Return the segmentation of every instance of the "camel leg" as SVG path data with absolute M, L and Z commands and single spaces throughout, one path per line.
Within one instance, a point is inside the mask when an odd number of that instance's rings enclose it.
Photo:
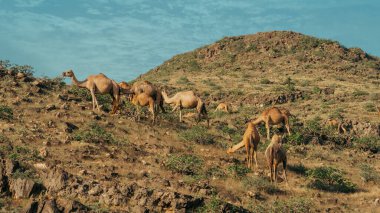
M 155 121 L 155 110 L 156 112 L 155 108 L 154 103 L 150 103 L 149 110 L 152 114 L 153 118 L 153 122 L 152 122 L 154 125 Z
M 277 183 L 277 163 L 274 163 L 273 165 L 274 177 L 274 181 L 276 185 Z
M 250 161 L 249 158 L 250 160 L 249 155 L 249 150 L 247 146 L 246 147 L 246 157 L 247 167 L 250 168 Z
M 283 162 L 283 171 L 284 169 L 283 174 L 284 172 L 283 176 L 284 174 L 284 179 L 285 179 L 287 186 L 288 184 L 287 176 L 286 172 L 287 166 L 287 162 L 285 159 Z
M 181 122 L 182 124 L 182 108 L 180 106 L 179 111 L 180 124 Z
M 93 110 L 95 110 L 95 109 L 96 103 L 95 105 L 96 101 L 96 97 L 95 94 L 94 89 L 91 89 L 90 91 L 92 98 Z
M 267 132 L 267 139 L 270 140 L 270 128 L 269 121 L 266 121 L 265 124 Z
M 255 149 L 253 155 L 255 161 L 256 169 L 257 171 L 258 169 L 257 156 L 257 149 Z
M 273 181 L 273 167 L 271 163 L 268 163 L 269 168 L 270 172 L 270 178 L 272 184 Z
M 284 119 L 285 119 L 285 126 L 287 130 L 289 137 L 291 135 L 290 131 L 289 120 L 289 119 L 286 115 Z
M 253 162 L 255 152 L 254 151 L 253 147 L 251 147 L 250 150 L 250 166 L 252 170 L 253 171 L 254 171 Z

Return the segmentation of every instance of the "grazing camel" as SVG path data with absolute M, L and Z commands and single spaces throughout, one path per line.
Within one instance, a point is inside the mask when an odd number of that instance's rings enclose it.
M 97 109 L 100 110 L 98 102 L 96 98 L 95 93 L 106 94 L 110 94 L 113 100 L 112 105 L 112 109 L 111 113 L 114 114 L 117 110 L 119 106 L 120 97 L 119 94 L 119 87 L 117 83 L 103 74 L 102 73 L 95 75 L 91 75 L 87 77 L 84 81 L 78 81 L 73 71 L 69 70 L 62 73 L 63 77 L 70 77 L 72 80 L 73 84 L 81 88 L 86 88 L 90 91 L 92 98 L 93 110 Z
M 195 95 L 193 91 L 184 91 L 176 93 L 173 97 L 169 98 L 166 92 L 167 91 L 162 91 L 162 95 L 164 99 L 165 103 L 169 104 L 174 105 L 174 107 L 172 111 L 179 109 L 180 113 L 179 114 L 179 119 L 181 123 L 182 121 L 182 110 L 183 108 L 190 109 L 196 108 L 197 112 L 197 124 L 200 120 L 202 115 L 203 116 L 205 117 L 207 121 L 207 125 L 209 126 L 209 120 L 205 104 L 199 97 Z
M 131 101 L 133 96 L 132 94 L 138 94 L 144 93 L 151 97 L 155 100 L 155 107 L 159 107 L 164 114 L 165 110 L 163 106 L 163 100 L 161 92 L 157 87 L 150 82 L 148 81 L 142 81 L 140 82 L 136 82 L 131 86 L 125 82 L 123 82 L 119 83 L 121 93 L 127 94 L 131 94 L 129 97 L 130 102 Z
M 245 146 L 246 150 L 247 162 L 247 167 L 253 169 L 253 158 L 255 161 L 256 169 L 258 169 L 257 158 L 257 152 L 258 144 L 260 141 L 260 137 L 255 125 L 251 122 L 249 122 L 247 126 L 246 130 L 243 136 L 243 140 L 239 143 L 235 145 L 227 150 L 227 153 L 230 154 L 234 152 L 244 146 Z
M 152 97 L 145 93 L 141 93 L 139 94 L 133 94 L 131 101 L 133 105 L 134 104 L 136 106 L 137 120 L 140 121 L 140 107 L 143 106 L 149 106 L 149 111 L 152 113 L 153 119 L 152 123 L 155 123 L 156 117 L 156 112 L 155 101 Z
M 288 184 L 287 178 L 286 174 L 287 160 L 286 150 L 283 148 L 282 143 L 282 138 L 276 134 L 272 137 L 271 143 L 268 146 L 265 152 L 265 155 L 267 160 L 268 166 L 270 170 L 270 174 L 271 182 L 273 182 L 277 183 L 277 167 L 281 162 L 283 165 L 283 170 L 284 178 L 287 184 Z
M 345 135 L 347 133 L 347 129 L 344 126 L 342 121 L 337 121 L 339 120 L 331 118 L 326 121 L 326 126 L 331 127 L 337 128 L 337 132 L 340 133 L 341 133 L 342 130 Z
M 261 113 L 261 114 L 257 119 L 253 120 L 253 124 L 257 125 L 263 122 L 265 122 L 265 124 L 267 132 L 267 139 L 270 140 L 270 125 L 277 125 L 281 123 L 284 123 L 288 133 L 290 136 L 289 117 L 292 116 L 288 110 L 284 109 L 280 109 L 276 107 L 272 107 L 272 108 L 267 109 Z
M 227 104 L 225 103 L 221 103 L 216 107 L 215 112 L 218 111 L 223 111 L 227 113 L 229 112 L 229 109 Z

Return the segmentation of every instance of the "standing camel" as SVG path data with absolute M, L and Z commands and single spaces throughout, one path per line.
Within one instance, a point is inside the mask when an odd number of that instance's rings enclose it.
M 209 120 L 205 104 L 199 97 L 195 95 L 193 91 L 184 91 L 176 93 L 173 97 L 168 97 L 166 91 L 161 92 L 165 102 L 165 103 L 169 104 L 174 105 L 173 112 L 178 109 L 179 109 L 180 113 L 179 114 L 179 119 L 181 123 L 182 121 L 182 109 L 192 109 L 196 108 L 197 112 L 197 124 L 200 120 L 202 115 L 203 116 L 205 117 L 207 121 L 207 125 L 209 126 Z
M 285 126 L 289 135 L 290 135 L 289 118 L 291 116 L 292 116 L 288 110 L 284 109 L 280 109 L 276 107 L 272 107 L 272 108 L 267 109 L 264 111 L 262 113 L 257 119 L 253 120 L 253 124 L 257 125 L 263 122 L 265 122 L 266 129 L 267 133 L 267 139 L 270 140 L 270 125 L 277 125 L 281 123 L 285 124 Z
M 163 106 L 163 98 L 160 90 L 154 85 L 151 82 L 147 81 L 142 81 L 140 82 L 135 82 L 131 87 L 128 83 L 124 82 L 119 83 L 120 89 L 122 93 L 126 94 L 130 94 L 130 100 L 132 100 L 133 94 L 139 94 L 144 93 L 151 97 L 156 102 L 155 107 L 159 107 L 164 114 L 165 110 Z
M 283 172 L 286 183 L 288 183 L 286 174 L 287 162 L 287 158 L 286 151 L 283 147 L 281 142 L 282 138 L 276 134 L 272 137 L 271 143 L 268 146 L 265 152 L 265 155 L 267 159 L 268 166 L 270 170 L 271 183 L 272 182 L 273 182 L 277 183 L 277 166 L 281 163 L 283 163 Z
M 149 106 L 149 110 L 152 114 L 153 118 L 153 122 L 152 122 L 154 125 L 156 118 L 156 113 L 155 100 L 150 96 L 145 93 L 142 93 L 138 94 L 133 94 L 131 102 L 136 106 L 137 120 L 140 121 L 140 107 L 143 106 Z
M 114 114 L 117 110 L 119 106 L 120 97 L 119 94 L 119 87 L 117 83 L 101 73 L 96 75 L 91 75 L 87 77 L 84 81 L 78 81 L 73 71 L 69 70 L 62 73 L 63 77 L 70 77 L 72 80 L 73 84 L 81 88 L 86 88 L 90 91 L 92 98 L 93 110 L 97 109 L 100 110 L 98 102 L 96 98 L 95 93 L 106 94 L 110 94 L 113 100 L 112 105 L 112 109 L 111 113 Z
M 246 130 L 243 136 L 243 140 L 239 143 L 228 149 L 227 152 L 229 154 L 233 153 L 237 150 L 244 146 L 245 146 L 246 150 L 247 162 L 247 167 L 251 169 L 253 169 L 253 158 L 255 161 L 256 169 L 258 169 L 257 158 L 257 151 L 258 145 L 260 141 L 260 137 L 255 125 L 251 122 L 249 122 L 247 126 Z

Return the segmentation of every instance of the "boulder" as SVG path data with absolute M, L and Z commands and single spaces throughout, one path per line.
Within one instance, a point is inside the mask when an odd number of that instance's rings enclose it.
M 21 198 L 29 198 L 33 194 L 37 194 L 39 190 L 37 185 L 33 180 L 29 179 L 25 179 L 17 178 L 19 179 L 11 180 L 10 183 L 10 190 L 14 198 L 18 199 Z

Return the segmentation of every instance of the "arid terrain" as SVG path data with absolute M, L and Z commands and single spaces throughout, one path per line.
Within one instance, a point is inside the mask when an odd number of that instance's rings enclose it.
M 286 31 L 275 31 L 235 37 L 227 37 L 217 42 L 174 57 L 139 77 L 136 81 L 148 80 L 172 96 L 178 91 L 192 90 L 205 101 L 210 119 L 210 127 L 203 121 L 197 124 L 191 110 L 184 110 L 184 122 L 179 123 L 178 112 L 171 112 L 172 107 L 165 104 L 166 114 L 159 113 L 156 125 L 152 125 L 150 113 L 145 109 L 140 122 L 134 119 L 135 108 L 126 98 L 122 98 L 121 110 L 116 114 L 111 114 L 111 96 L 97 95 L 102 111 L 92 111 L 91 95 L 87 90 L 64 84 L 61 77 L 50 79 L 33 77 L 31 67 L 13 65 L 6 61 L 0 61 L 0 155 L 0 212 L 360 212 L 380 212 L 380 111 L 380 59 L 364 52 L 359 48 L 347 48 L 334 41 L 326 40 Z M 225 152 L 229 147 L 240 142 L 249 120 L 258 117 L 263 110 L 272 106 L 288 109 L 294 115 L 290 119 L 291 136 L 283 136 L 288 158 L 288 186 L 282 179 L 282 165 L 279 166 L 279 181 L 277 185 L 270 182 L 264 153 L 268 143 L 264 123 L 258 126 L 260 136 L 257 173 L 247 169 L 244 149 L 229 155 Z M 220 102 L 228 103 L 229 112 L 213 111 Z M 339 130 L 326 124 L 329 119 L 336 119 L 344 128 Z M 271 128 L 271 133 L 285 134 L 285 129 L 280 126 Z

